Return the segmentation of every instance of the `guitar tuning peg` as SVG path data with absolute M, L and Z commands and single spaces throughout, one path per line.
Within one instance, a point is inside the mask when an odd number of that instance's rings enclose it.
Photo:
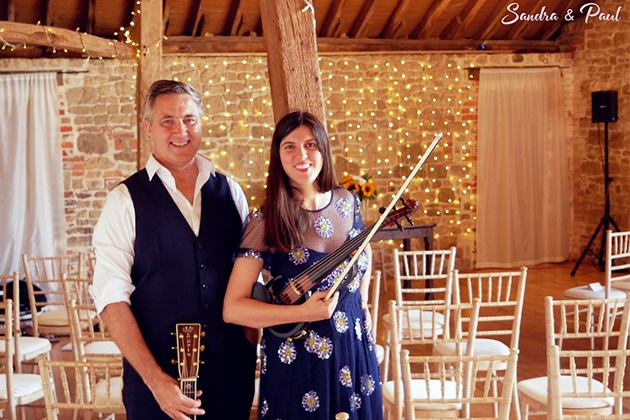
M 400 200 L 403 206 L 406 206 L 406 200 L 402 197 L 400 197 Z
M 203 331 L 200 333 L 201 337 L 205 337 L 206 335 L 207 334 Z
M 198 362 L 203 365 L 205 364 L 205 361 L 201 360 Z
M 383 214 L 385 212 L 386 208 L 384 207 L 380 207 L 378 210 L 379 214 Z
M 409 224 L 409 225 L 413 226 L 413 222 L 412 221 L 409 217 L 409 216 L 406 215 L 405 217 Z
M 177 334 L 175 332 L 171 332 L 170 334 L 171 336 L 175 336 Z
M 171 350 L 177 350 L 177 347 L 173 346 L 172 348 L 171 346 Z
M 172 358 L 171 363 L 172 365 L 176 365 L 177 363 L 177 361 L 173 359 Z
M 205 349 L 205 345 L 200 345 L 199 348 L 200 351 L 204 351 Z

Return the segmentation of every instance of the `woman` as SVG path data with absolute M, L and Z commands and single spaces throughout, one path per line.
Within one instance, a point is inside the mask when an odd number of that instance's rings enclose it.
M 337 187 L 329 143 L 324 126 L 314 115 L 306 112 L 291 112 L 278 121 L 272 140 L 266 200 L 262 210 L 252 213 L 238 251 L 226 293 L 223 315 L 226 322 L 257 328 L 265 328 L 261 345 L 261 365 L 259 419 L 297 420 L 302 418 L 330 420 L 339 412 L 348 412 L 351 419 L 382 419 L 382 401 L 379 372 L 374 350 L 374 338 L 370 332 L 371 321 L 367 307 L 371 257 L 369 245 L 357 261 L 357 269 L 348 285 L 342 288 L 329 299 L 325 299 L 337 275 L 342 271 L 343 264 L 320 279 L 313 279 L 317 284 L 311 297 L 300 304 L 289 305 L 269 304 L 251 298 L 252 288 L 263 268 L 268 269 L 277 282 L 286 283 L 360 233 L 363 228 L 358 197 L 345 189 Z M 304 337 L 297 339 L 276 337 L 268 327 L 295 322 L 308 322 Z

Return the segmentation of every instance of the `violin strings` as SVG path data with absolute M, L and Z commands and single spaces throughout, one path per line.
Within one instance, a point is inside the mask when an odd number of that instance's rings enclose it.
M 321 265 L 316 263 L 300 274 L 296 281 L 292 283 L 300 290 L 309 284 L 314 284 L 311 278 L 319 278 L 331 271 Z M 356 244 L 362 242 L 365 238 L 372 230 L 376 224 L 372 224 L 368 229 L 366 229 L 354 238 L 344 244 L 325 258 L 332 260 L 340 255 L 347 255 L 350 250 L 354 249 Z M 288 283 L 280 293 L 280 296 L 286 296 L 290 301 L 291 304 L 298 299 L 302 295 L 297 295 L 294 288 Z M 398 211 L 394 211 L 384 221 L 383 225 L 389 224 L 392 220 L 396 220 Z

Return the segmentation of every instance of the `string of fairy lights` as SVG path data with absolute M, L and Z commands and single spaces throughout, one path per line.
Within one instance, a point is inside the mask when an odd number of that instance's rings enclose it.
M 368 174 L 377 182 L 379 194 L 375 200 L 368 201 L 373 219 L 379 207 L 386 206 L 437 132 L 444 133 L 444 139 L 407 192 L 422 203 L 423 219 L 449 227 L 447 235 L 469 234 L 474 228 L 474 147 L 476 111 L 475 83 L 469 79 L 468 68 L 459 57 L 405 55 L 395 56 L 320 57 L 321 80 L 324 93 L 328 128 L 339 176 Z M 204 143 L 202 149 L 216 164 L 243 185 L 253 206 L 261 206 L 264 193 L 269 144 L 273 131 L 273 113 L 266 71 L 266 59 L 258 57 L 213 57 L 209 58 L 181 57 L 170 63 L 165 71 L 177 79 L 191 83 L 204 94 L 207 113 L 204 117 Z
M 444 138 L 404 195 L 421 202 L 420 221 L 436 223 L 441 229 L 436 235 L 460 236 L 469 234 L 474 230 L 475 208 L 475 193 L 476 83 L 469 78 L 468 68 L 473 67 L 463 55 L 413 54 L 386 55 L 321 56 L 319 60 L 329 134 L 339 176 L 352 175 L 370 175 L 377 185 L 378 196 L 368 202 L 372 219 L 378 217 L 377 208 L 386 207 L 437 132 L 443 132 Z M 230 57 L 180 57 L 164 67 L 164 73 L 190 83 L 203 94 L 206 111 L 203 121 L 203 142 L 201 151 L 214 161 L 218 167 L 242 184 L 253 208 L 262 205 L 268 165 L 268 148 L 273 131 L 273 114 L 266 59 L 254 56 Z M 113 35 L 123 37 L 125 43 L 136 47 L 138 58 L 159 44 L 161 40 L 142 51 L 131 35 L 134 19 L 141 13 L 139 0 L 127 28 L 123 27 Z M 5 42 L 0 30 L 0 41 L 5 49 L 21 47 Z M 135 96 L 135 76 L 130 82 L 131 98 Z M 53 54 L 56 49 L 50 38 Z

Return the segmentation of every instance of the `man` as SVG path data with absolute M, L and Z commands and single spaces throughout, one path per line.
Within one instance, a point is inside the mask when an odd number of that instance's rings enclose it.
M 241 232 L 248 210 L 245 195 L 236 182 L 216 172 L 210 161 L 196 154 L 200 146 L 203 108 L 201 97 L 191 86 L 181 82 L 161 80 L 151 86 L 144 105 L 144 122 L 153 142 L 153 152 L 144 169 L 125 180 L 109 194 L 93 234 L 96 262 L 92 291 L 98 310 L 124 357 L 123 398 L 129 420 L 146 419 L 190 419 L 189 415 L 204 415 L 209 419 L 248 420 L 254 392 L 255 346 L 247 340 L 243 327 L 225 323 L 222 319 L 223 300 L 233 263 L 232 256 L 240 241 Z M 201 340 L 202 347 L 197 399 L 187 397 L 180 390 L 177 365 L 171 362 L 179 358 L 174 350 L 176 339 L 173 335 L 177 323 L 200 323 L 205 336 Z

